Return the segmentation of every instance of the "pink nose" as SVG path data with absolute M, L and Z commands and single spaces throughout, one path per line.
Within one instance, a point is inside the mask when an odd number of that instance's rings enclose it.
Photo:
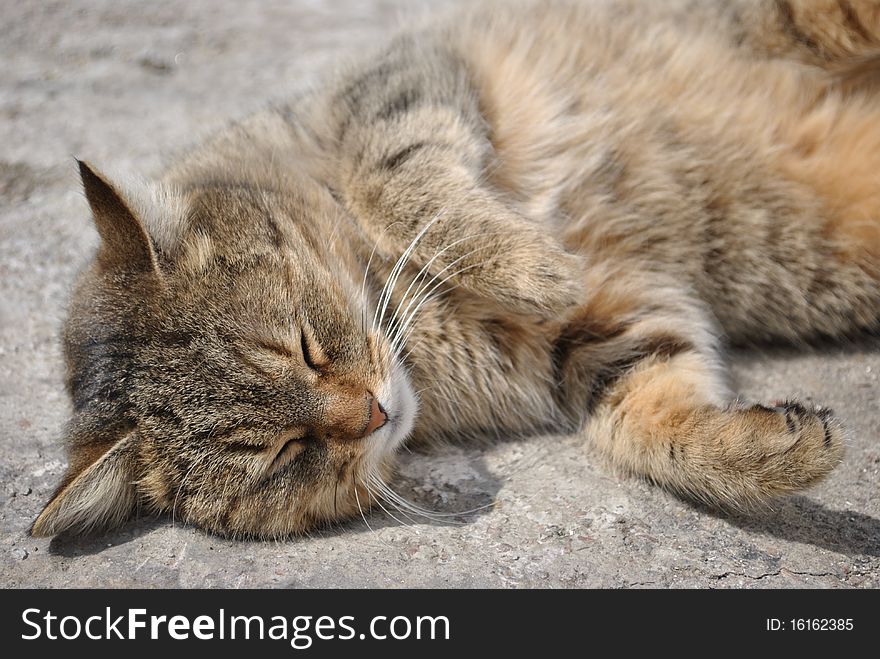
M 367 436 L 385 424 L 387 420 L 387 416 L 384 410 L 375 397 L 373 396 L 370 407 L 371 413 L 369 422 L 366 428 L 364 436 Z

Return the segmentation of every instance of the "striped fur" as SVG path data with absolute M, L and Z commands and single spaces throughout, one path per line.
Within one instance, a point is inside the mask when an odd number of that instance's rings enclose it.
M 151 193 L 117 187 L 85 166 L 84 183 L 103 242 L 98 258 L 77 286 L 67 326 L 68 385 L 76 411 L 70 427 L 71 472 L 33 527 L 38 536 L 121 520 L 140 504 L 229 536 L 279 537 L 357 514 L 374 503 L 400 442 L 524 435 L 551 430 L 582 433 L 614 467 L 716 507 L 748 508 L 808 486 L 829 473 L 842 458 L 844 432 L 829 410 L 789 401 L 773 405 L 739 404 L 724 383 L 722 344 L 779 340 L 797 343 L 877 331 L 880 302 L 880 3 L 853 0 L 553 1 L 480 5 L 403 33 L 359 63 L 328 73 L 311 92 L 238 123 L 172 163 Z M 365 437 L 372 395 L 394 422 Z

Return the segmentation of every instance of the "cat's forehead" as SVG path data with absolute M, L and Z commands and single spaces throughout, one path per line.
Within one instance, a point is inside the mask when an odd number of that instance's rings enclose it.
M 206 185 L 187 191 L 184 198 L 184 213 L 166 217 L 166 224 L 177 223 L 174 228 L 162 227 L 160 235 L 175 237 L 173 243 L 167 240 L 163 250 L 173 267 L 184 272 L 198 272 L 213 268 L 253 262 L 287 261 L 283 272 L 287 278 L 303 279 L 308 275 L 318 271 L 327 254 L 322 252 L 321 234 L 326 232 L 326 212 L 307 198 L 284 198 L 272 192 L 232 183 Z M 152 236 L 154 227 L 147 227 Z
M 297 199 L 282 199 L 272 193 L 241 186 L 224 184 L 203 187 L 188 194 L 183 228 L 178 230 L 178 242 L 173 248 L 169 259 L 171 288 L 168 293 L 192 311 L 193 316 L 216 315 L 242 317 L 270 325 L 286 320 L 310 320 L 316 331 L 328 326 L 346 332 L 361 312 L 351 279 L 329 248 L 327 237 L 337 225 L 319 202 L 304 195 Z
M 250 252 L 281 252 L 287 249 L 295 249 L 300 252 L 309 244 L 307 230 L 316 213 L 305 203 L 285 199 L 271 191 L 257 189 L 242 185 L 226 183 L 213 185 L 193 190 L 187 198 L 186 230 L 181 235 L 207 235 L 216 243 L 217 247 L 231 254 L 246 254 Z

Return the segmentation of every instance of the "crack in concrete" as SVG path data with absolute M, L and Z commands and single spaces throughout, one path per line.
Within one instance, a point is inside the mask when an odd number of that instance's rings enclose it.
M 782 570 L 774 572 L 766 573 L 758 575 L 753 575 L 745 573 L 741 573 L 732 571 L 725 572 L 721 574 L 715 574 L 709 575 L 709 579 L 722 580 L 732 576 L 736 576 L 746 578 L 753 580 L 761 580 L 768 577 L 777 576 L 781 574 Z
M 784 572 L 794 575 L 803 576 L 825 577 L 832 576 L 837 576 L 831 572 L 820 572 L 798 571 L 785 568 L 781 568 L 777 571 L 764 573 L 757 575 L 732 571 L 728 571 L 721 574 L 708 575 L 710 579 L 718 580 L 722 580 L 732 576 L 737 576 L 757 581 L 770 577 L 779 576 Z

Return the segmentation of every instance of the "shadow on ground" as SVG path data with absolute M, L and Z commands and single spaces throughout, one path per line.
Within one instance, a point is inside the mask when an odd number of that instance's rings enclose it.
M 772 536 L 779 539 L 805 544 L 850 556 L 880 556 L 880 519 L 851 510 L 834 510 L 804 496 L 793 496 L 786 500 L 777 511 L 755 515 L 722 516 L 707 510 L 705 512 L 721 518 L 744 531 Z

